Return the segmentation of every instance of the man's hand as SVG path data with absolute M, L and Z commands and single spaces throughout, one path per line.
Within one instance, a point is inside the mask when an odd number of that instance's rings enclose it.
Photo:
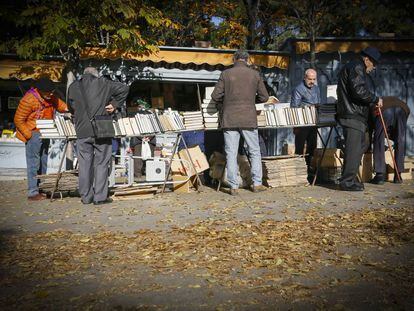
M 383 102 L 382 98 L 379 98 L 379 100 L 377 104 L 376 103 L 376 108 L 382 108 L 383 106 Z
M 111 104 L 107 104 L 109 105 L 105 106 L 106 111 L 109 113 L 113 113 L 115 109 L 113 105 Z

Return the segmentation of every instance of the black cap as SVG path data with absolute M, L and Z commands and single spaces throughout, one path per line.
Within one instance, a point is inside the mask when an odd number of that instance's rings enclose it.
M 375 64 L 378 64 L 380 60 L 381 56 L 381 54 L 377 48 L 373 47 L 368 47 L 363 50 L 362 49 L 362 54 L 369 57 Z
M 42 77 L 34 83 L 34 87 L 35 87 L 39 90 L 46 93 L 50 93 L 54 91 L 56 88 L 56 87 L 48 78 Z

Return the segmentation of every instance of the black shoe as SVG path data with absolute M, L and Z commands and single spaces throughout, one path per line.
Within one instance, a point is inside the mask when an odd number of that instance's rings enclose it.
M 393 183 L 399 184 L 403 183 L 403 180 L 401 176 L 401 172 L 400 175 L 399 173 L 400 179 L 398 179 L 396 174 L 394 174 L 394 176 Z
M 342 184 L 339 185 L 340 190 L 345 191 L 363 191 L 364 189 L 363 183 L 362 186 L 358 184 L 353 184 L 350 186 L 346 186 Z
M 111 198 L 107 198 L 106 200 L 100 201 L 94 201 L 93 204 L 95 205 L 99 205 L 108 204 L 113 202 L 113 199 Z
M 358 181 L 354 183 L 363 190 L 365 189 L 364 185 L 365 184 Z
M 369 184 L 370 183 L 372 184 L 383 185 L 385 182 L 385 180 L 383 175 L 381 174 L 376 174 L 374 178 L 370 180 Z

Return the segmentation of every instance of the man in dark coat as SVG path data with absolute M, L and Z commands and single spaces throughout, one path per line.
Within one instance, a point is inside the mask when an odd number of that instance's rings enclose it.
M 385 125 L 389 136 L 394 142 L 394 155 L 399 174 L 404 170 L 404 164 L 407 120 L 410 113 L 410 110 L 407 104 L 395 97 L 383 97 L 383 106 L 381 110 L 383 115 Z M 386 167 L 385 162 L 384 129 L 377 109 L 373 110 L 374 118 L 374 122 L 375 126 L 374 131 L 373 147 L 374 161 L 374 167 L 376 174 L 374 178 L 370 182 L 374 184 L 383 184 L 385 180 Z M 401 182 L 394 174 L 394 183 L 400 183 Z
M 222 104 L 220 118 L 221 126 L 224 131 L 224 135 L 226 158 L 227 178 L 230 184 L 230 194 L 235 195 L 239 186 L 238 181 L 238 171 L 237 158 L 240 135 L 242 135 L 247 146 L 247 150 L 251 163 L 251 172 L 253 183 L 250 189 L 254 192 L 262 191 L 266 189 L 262 184 L 262 167 L 257 125 L 257 114 L 255 106 L 257 92 L 258 102 L 266 102 L 269 96 L 265 86 L 258 72 L 248 67 L 249 53 L 240 50 L 235 52 L 233 59 L 235 63 L 233 67 L 222 72 L 218 82 L 211 96 L 213 101 Z
M 108 198 L 108 176 L 112 145 L 111 138 L 95 138 L 95 134 L 92 125 L 90 117 L 110 114 L 125 101 L 129 91 L 129 87 L 119 82 L 110 81 L 103 77 L 99 78 L 98 71 L 92 67 L 86 67 L 81 79 L 72 83 L 69 88 L 68 93 L 69 108 L 74 114 L 75 127 L 77 136 L 77 146 L 79 166 L 79 190 L 83 204 L 93 203 L 98 205 L 112 202 L 112 199 Z
M 350 191 L 361 191 L 365 188 L 363 184 L 357 180 L 357 174 L 358 170 L 366 144 L 365 141 L 365 133 L 367 129 L 370 106 L 375 105 L 382 108 L 382 100 L 369 90 L 367 83 L 367 75 L 373 70 L 380 59 L 380 53 L 377 48 L 367 47 L 361 53 L 361 57 L 357 60 L 349 63 L 344 66 L 339 75 L 337 90 L 338 99 L 337 112 L 337 118 L 340 124 L 343 128 L 345 138 L 344 161 L 344 165 L 339 185 L 341 190 Z

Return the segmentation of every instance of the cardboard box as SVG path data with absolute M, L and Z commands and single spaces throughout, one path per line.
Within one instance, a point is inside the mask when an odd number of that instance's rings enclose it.
M 173 184 L 173 191 L 179 193 L 187 193 L 191 192 L 191 188 L 194 187 L 195 176 L 189 178 L 188 176 L 178 175 L 172 175 L 173 180 L 174 182 L 178 182 L 182 181 L 182 183 L 179 183 Z
M 209 164 L 205 155 L 201 150 L 198 145 L 187 149 L 188 150 L 196 172 L 192 168 L 190 163 L 190 159 L 188 158 L 186 150 L 182 149 L 178 154 L 173 157 L 176 159 L 181 159 L 187 162 L 173 161 L 171 166 L 172 172 L 188 176 L 191 176 L 202 172 L 209 169 Z
M 362 158 L 360 167 L 359 168 L 359 173 L 363 182 L 368 182 L 372 179 L 373 175 L 373 154 L 371 153 L 365 153 Z
M 342 167 L 343 163 L 343 159 L 341 159 L 340 154 L 340 149 L 334 148 L 327 148 L 325 152 L 325 154 L 321 163 L 321 167 L 330 167 L 328 168 Z M 323 148 L 316 148 L 314 152 L 314 156 L 312 159 L 312 166 L 315 168 L 319 161 L 322 156 L 323 150 Z

